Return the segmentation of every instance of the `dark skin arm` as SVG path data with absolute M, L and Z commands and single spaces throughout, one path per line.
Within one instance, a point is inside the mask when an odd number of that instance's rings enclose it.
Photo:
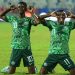
M 71 15 L 71 18 L 75 19 L 75 15 Z
M 42 23 L 40 22 L 45 22 L 44 18 L 49 17 L 51 16 L 56 17 L 55 12 L 54 10 L 53 12 L 45 14 L 45 15 L 38 16 L 35 14 L 34 13 L 35 17 L 35 22 L 38 24 Z
M 7 14 L 5 13 L 8 13 L 11 9 L 10 8 L 6 10 L 0 15 L 1 18 Z
M 16 9 L 16 7 L 12 7 L 11 5 L 11 7 L 7 9 L 3 12 L 0 14 L 0 18 L 4 19 L 6 14 L 11 11 L 15 9 Z
M 75 15 L 73 14 L 69 11 L 67 14 L 68 19 L 69 18 L 71 18 L 75 19 Z
M 55 12 L 54 10 L 53 12 L 45 14 L 45 15 L 38 16 L 38 17 L 40 20 L 46 18 L 46 17 L 50 17 L 51 16 L 56 17 Z
M 0 18 L 4 20 L 5 19 L 5 15 L 12 9 L 8 9 L 6 10 L 2 13 L 0 14 Z
M 55 12 L 54 10 L 53 12 L 45 14 L 46 15 L 37 16 L 34 12 L 33 16 L 34 15 L 35 20 L 34 24 L 35 22 L 35 25 L 40 24 L 40 23 L 45 21 L 44 18 L 49 17 L 51 16 L 56 17 Z
M 35 13 L 33 14 L 34 18 L 34 25 L 36 26 L 40 23 L 37 15 Z
M 51 15 L 52 14 L 48 13 L 47 14 L 39 16 L 38 17 L 39 19 L 43 19 L 47 17 L 50 17 Z

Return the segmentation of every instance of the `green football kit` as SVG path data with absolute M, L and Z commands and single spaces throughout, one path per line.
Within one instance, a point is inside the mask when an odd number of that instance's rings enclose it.
M 21 58 L 23 58 L 24 67 L 25 66 L 29 66 L 34 65 L 34 61 L 31 50 L 30 38 L 30 34 L 31 26 L 34 25 L 34 20 L 31 16 L 31 18 L 27 17 L 22 18 L 11 15 L 6 15 L 5 18 L 5 20 L 11 23 L 13 32 L 12 37 L 12 41 L 11 46 L 13 50 L 12 51 L 10 63 L 11 67 L 12 66 L 18 67 L 20 64 Z
M 69 54 L 68 56 L 69 52 L 69 45 L 68 44 L 70 36 L 71 30 L 75 29 L 75 21 L 73 20 L 68 21 L 64 22 L 65 23 L 60 25 L 56 20 L 55 22 L 50 20 L 46 20 L 42 22 L 41 22 L 44 26 L 48 27 L 50 32 L 51 32 L 50 35 L 51 36 L 50 39 L 51 39 L 50 42 L 49 54 L 45 61 L 44 62 L 42 66 L 43 67 L 45 67 L 48 71 L 52 71 L 58 63 L 66 70 L 71 70 L 69 69 L 75 68 L 75 66 L 72 60 L 71 61 Z

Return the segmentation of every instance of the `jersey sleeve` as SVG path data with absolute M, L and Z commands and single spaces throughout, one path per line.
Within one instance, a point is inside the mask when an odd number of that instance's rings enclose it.
M 5 16 L 5 21 L 8 22 L 12 23 L 12 22 L 14 18 L 14 16 L 8 15 Z
M 73 21 L 69 22 L 69 26 L 71 30 L 75 29 L 75 20 L 71 20 Z
M 36 24 L 34 16 L 33 15 L 30 19 L 30 21 L 31 25 L 37 26 L 36 25 Z
M 47 28 L 52 29 L 51 22 L 51 20 L 45 20 L 45 19 L 41 21 L 41 24 L 44 26 L 49 27 Z
M 31 25 L 34 25 L 34 19 L 32 17 L 30 20 Z
M 73 25 L 72 29 L 75 29 L 75 20 L 73 21 Z

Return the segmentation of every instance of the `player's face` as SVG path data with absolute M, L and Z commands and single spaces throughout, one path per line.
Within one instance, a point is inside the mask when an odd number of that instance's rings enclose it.
M 18 4 L 18 10 L 20 14 L 26 13 L 25 12 L 27 8 L 27 7 L 22 4 Z
M 63 24 L 66 17 L 66 14 L 63 12 L 57 12 L 56 15 L 59 23 L 62 24 Z

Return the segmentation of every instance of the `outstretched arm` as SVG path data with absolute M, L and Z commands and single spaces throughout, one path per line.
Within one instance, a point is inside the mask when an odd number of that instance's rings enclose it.
M 43 19 L 47 17 L 54 16 L 52 17 L 56 17 L 55 13 L 56 13 L 54 10 L 53 12 L 42 15 L 41 15 L 37 18 L 42 19 Z
M 71 18 L 75 19 L 75 15 L 72 14 Z
M 34 25 L 37 26 L 40 22 L 38 17 L 34 12 L 33 16 L 34 20 Z
M 69 18 L 71 18 L 75 19 L 75 15 L 73 14 L 69 11 L 67 14 L 68 19 Z
M 0 14 L 0 18 L 5 19 L 5 15 L 12 10 L 16 9 L 16 7 L 12 6 L 11 7 L 7 9 L 3 12 Z
M 36 25 L 40 23 L 44 23 L 45 21 L 45 19 L 43 18 L 50 17 L 51 16 L 56 17 L 56 12 L 54 10 L 53 12 L 42 15 L 38 16 L 34 13 L 33 16 L 34 14 L 35 24 Z
M 43 19 L 47 17 L 50 17 L 52 15 L 49 13 L 46 14 L 38 16 L 39 19 Z
M 5 14 L 9 12 L 11 9 L 9 9 L 11 8 L 7 9 L 3 12 L 0 14 L 1 19 L 4 15 L 5 17 Z

